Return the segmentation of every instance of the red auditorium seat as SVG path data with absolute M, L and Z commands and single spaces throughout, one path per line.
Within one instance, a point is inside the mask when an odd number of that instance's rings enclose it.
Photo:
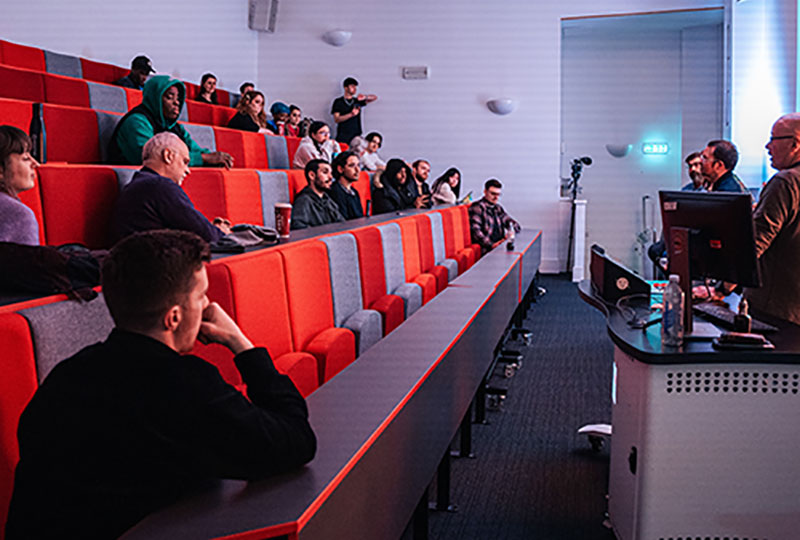
M 231 170 L 204 168 L 193 168 L 191 174 L 186 177 L 182 187 L 198 210 L 211 221 L 216 217 L 223 217 L 229 219 L 233 224 L 244 223 L 263 225 L 263 214 L 261 204 L 261 195 L 259 178 L 257 172 L 250 170 Z
M 226 127 L 231 119 L 236 113 L 236 109 L 229 108 L 222 106 L 218 106 L 213 108 L 213 118 L 212 125 L 222 127 Z
M 216 146 L 217 150 L 229 153 L 234 158 L 234 167 L 243 167 L 245 160 L 244 139 L 242 135 L 243 131 L 227 128 L 213 127 L 214 131 Z
M 368 203 L 371 199 L 370 178 L 369 173 L 365 171 L 361 171 L 359 175 L 359 179 L 353 184 L 359 194 L 363 210 L 366 216 L 371 214 L 371 207 L 368 215 L 367 211 Z
M 309 352 L 316 357 L 320 386 L 329 380 L 355 360 L 355 336 L 350 330 L 334 327 L 333 304 L 327 250 L 322 242 L 314 240 L 292 244 L 278 251 L 283 258 L 287 287 L 289 311 L 295 350 Z
M 454 245 L 456 252 L 466 257 L 467 265 L 467 269 L 475 263 L 478 258 L 469 243 L 465 243 L 464 225 L 460 211 L 457 206 L 447 210 L 450 222 L 452 223 L 454 232 Z M 470 240 L 468 229 L 465 238 Z
M 209 266 L 209 281 L 227 280 L 230 305 L 221 305 L 233 318 L 255 345 L 266 347 L 279 372 L 289 376 L 303 396 L 308 396 L 320 385 L 316 358 L 310 353 L 294 351 L 283 265 L 280 253 L 261 251 L 216 261 Z M 213 290 L 210 285 L 209 298 L 216 301 L 218 296 L 217 285 Z M 226 351 L 225 357 L 230 367 L 234 369 L 231 354 Z
M 44 77 L 42 73 L 8 66 L 0 65 L 0 97 L 39 102 L 45 102 L 45 92 Z
M 27 101 L 11 99 L 0 98 L 0 117 L 2 124 L 11 125 L 23 130 L 27 133 L 30 127 L 32 116 L 32 103 Z
M 46 241 L 44 230 L 44 220 L 42 210 L 40 183 L 37 179 L 34 188 L 19 193 L 19 197 L 22 202 L 32 209 L 36 218 L 39 228 L 39 240 L 40 244 L 45 245 Z
M 44 74 L 45 96 L 45 101 L 48 103 L 90 108 L 89 90 L 85 80 L 53 74 Z
M 119 79 L 127 75 L 128 70 L 114 65 L 90 60 L 85 58 L 80 58 L 83 78 L 92 81 L 110 84 Z
M 97 166 L 46 165 L 38 168 L 40 185 L 45 236 L 48 245 L 57 245 L 76 242 L 94 248 L 109 248 L 109 221 L 118 192 L 117 176 L 111 167 Z
M 184 84 L 186 91 L 186 101 L 193 100 L 196 98 L 200 91 L 199 85 L 193 83 L 185 82 L 184 80 Z
M 373 309 L 381 313 L 383 325 L 383 332 L 384 336 L 393 330 L 404 321 L 404 303 L 402 297 L 387 294 L 382 242 L 379 230 L 375 227 L 365 227 L 351 231 L 356 240 L 358 252 L 363 302 L 368 309 Z
M 99 163 L 101 159 L 99 145 L 97 114 L 90 109 L 49 104 L 44 104 L 44 121 L 46 137 L 47 157 L 47 162 L 64 162 L 88 164 L 93 163 Z
M 446 288 L 448 283 L 448 269 L 444 266 L 436 265 L 434 252 L 432 231 L 430 221 L 425 215 L 417 215 L 406 219 L 410 219 L 416 224 L 417 228 L 420 263 L 420 268 L 422 272 L 432 274 L 436 279 L 436 286 L 437 294 Z
M 450 208 L 438 210 L 441 215 L 444 234 L 445 248 L 445 257 L 457 260 L 459 276 L 470 267 L 468 255 L 464 252 L 456 249 L 456 233 L 454 223 L 454 210 Z M 463 236 L 462 238 L 462 251 L 463 249 Z M 459 235 L 461 233 L 459 228 Z
M 435 276 L 429 273 L 424 273 L 421 266 L 419 246 L 420 242 L 416 223 L 410 219 L 400 219 L 395 222 L 400 226 L 403 246 L 403 255 L 406 278 L 406 281 L 419 284 L 423 293 L 422 297 L 423 305 L 430 300 L 437 294 L 437 281 Z
M 14 471 L 19 459 L 19 451 L 17 437 L 17 427 L 20 415 L 34 393 L 38 385 L 35 364 L 33 346 L 27 321 L 18 313 L 5 313 L 0 315 L 0 350 L 4 352 L 0 357 L 0 416 L 0 532 L 4 531 L 13 487 Z
M 41 72 L 46 71 L 46 64 L 43 50 L 38 48 L 26 46 L 5 41 L 0 41 L 0 61 L 4 64 L 33 70 Z
M 196 124 L 213 125 L 213 116 L 214 106 L 209 104 L 192 100 L 188 100 L 186 103 L 188 118 L 189 122 Z
M 266 141 L 263 134 L 251 132 L 242 132 L 244 156 L 244 163 L 236 166 L 255 169 L 268 169 L 268 161 L 266 145 Z
M 291 169 L 286 171 L 289 184 L 289 191 L 290 201 L 293 202 L 296 195 L 308 185 L 305 175 L 304 170 L 300 169 Z
M 287 136 L 286 138 L 289 161 L 290 166 L 292 166 L 295 154 L 297 150 L 302 139 L 298 137 Z
M 222 106 L 230 108 L 230 93 L 226 90 L 218 88 L 216 90 L 218 106 Z
M 124 88 L 126 95 L 128 107 L 129 110 L 137 106 L 142 103 L 143 96 L 142 91 L 128 88 Z
M 459 205 L 455 207 L 461 218 L 462 228 L 462 232 L 464 236 L 464 247 L 470 249 L 474 252 L 474 260 L 477 261 L 482 255 L 482 251 L 480 245 L 472 242 L 471 237 L 469 216 L 468 207 L 465 205 Z

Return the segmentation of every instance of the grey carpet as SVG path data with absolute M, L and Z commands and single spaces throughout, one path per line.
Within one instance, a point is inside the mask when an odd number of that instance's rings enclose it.
M 576 434 L 577 428 L 586 423 L 610 422 L 610 393 L 613 347 L 605 330 L 605 317 L 578 298 L 577 287 L 564 276 L 543 276 L 540 283 L 549 292 L 530 308 L 525 325 L 533 332 L 533 345 L 527 349 L 522 369 L 508 381 L 509 394 L 500 411 L 488 413 L 490 425 L 473 425 L 473 448 L 477 458 L 452 460 L 451 501 L 458 505 L 458 513 L 430 512 L 430 539 L 492 539 L 605 540 L 614 538 L 613 534 L 603 527 L 608 479 L 608 449 L 593 455 L 586 439 Z M 435 485 L 430 498 L 435 498 Z

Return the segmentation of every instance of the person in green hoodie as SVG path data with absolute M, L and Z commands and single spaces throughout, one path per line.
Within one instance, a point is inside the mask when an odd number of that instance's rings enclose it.
M 129 111 L 118 123 L 109 143 L 108 155 L 110 163 L 140 165 L 142 161 L 142 150 L 146 142 L 156 134 L 165 131 L 172 132 L 183 140 L 189 149 L 190 157 L 190 166 L 219 165 L 229 168 L 233 166 L 233 159 L 230 154 L 223 152 L 212 152 L 196 144 L 187 131 L 177 121 L 181 110 L 185 102 L 186 91 L 182 82 L 167 75 L 155 75 L 144 84 L 142 103 Z

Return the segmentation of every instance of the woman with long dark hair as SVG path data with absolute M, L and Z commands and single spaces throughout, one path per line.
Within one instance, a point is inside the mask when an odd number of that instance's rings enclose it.
M 435 180 L 431 188 L 433 201 L 437 204 L 456 204 L 460 194 L 460 172 L 456 167 L 451 167 L 443 174 Z
M 307 163 L 313 159 L 320 159 L 330 163 L 337 154 L 341 152 L 339 144 L 334 140 L 330 139 L 330 128 L 326 123 L 319 121 L 314 121 L 309 128 L 309 135 L 302 139 L 295 154 L 293 162 L 293 168 L 298 169 L 304 168 Z
M 406 163 L 400 159 L 395 158 L 388 161 L 384 170 L 376 173 L 373 179 L 372 194 L 373 213 L 377 214 L 401 210 L 416 207 L 415 195 L 410 186 L 411 179 L 410 169 Z

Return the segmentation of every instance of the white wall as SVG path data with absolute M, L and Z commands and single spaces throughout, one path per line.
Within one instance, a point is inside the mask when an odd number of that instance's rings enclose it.
M 484 179 L 495 176 L 505 184 L 504 207 L 525 225 L 544 229 L 543 268 L 550 271 L 562 270 L 566 239 L 559 211 L 560 79 L 560 17 L 719 6 L 721 1 L 686 1 L 624 0 L 599 3 L 585 0 L 558 3 L 509 0 L 493 2 L 466 2 L 455 0 L 384 2 L 308 0 L 280 3 L 277 33 L 259 35 L 259 84 L 270 98 L 299 104 L 309 116 L 330 120 L 330 102 L 341 93 L 341 80 L 351 74 L 361 81 L 361 90 L 378 94 L 379 100 L 364 111 L 364 129 L 381 131 L 385 137 L 383 157 L 399 156 L 411 160 L 424 156 L 431 161 L 435 175 L 453 164 L 461 169 L 466 189 L 480 195 Z M 484 104 L 489 97 L 508 96 L 520 100 L 515 113 L 501 118 L 490 113 Z M 341 28 L 353 31 L 352 41 L 341 49 L 328 46 L 319 38 L 326 30 Z M 431 77 L 428 81 L 402 81 L 400 66 L 430 65 Z
M 270 97 L 295 102 L 313 116 L 325 116 L 346 75 L 354 75 L 362 81 L 362 89 L 379 94 L 380 100 L 365 110 L 365 127 L 380 130 L 387 136 L 384 156 L 429 157 L 436 174 L 452 164 L 461 167 L 467 189 L 479 192 L 485 179 L 495 175 L 506 184 L 504 206 L 527 226 L 544 228 L 543 269 L 559 270 L 565 240 L 559 215 L 560 17 L 685 9 L 721 5 L 722 0 L 575 0 L 560 2 L 509 0 L 482 2 L 405 0 L 401 2 L 354 0 L 283 0 L 280 4 L 276 34 L 257 34 L 247 29 L 247 0 L 140 0 L 125 3 L 100 0 L 3 0 L 0 30 L 2 38 L 125 65 L 139 52 L 148 52 L 158 70 L 194 80 L 205 70 L 215 71 L 224 87 L 235 87 L 258 69 L 257 81 Z M 487 98 L 505 95 L 519 99 L 518 111 L 506 117 L 493 116 L 483 105 Z M 353 30 L 353 41 L 340 50 L 321 43 L 320 34 L 337 26 Z M 428 81 L 407 82 L 398 77 L 402 65 L 430 65 L 432 76 Z
M 102 0 L 3 0 L 0 10 L 0 37 L 10 41 L 125 66 L 138 54 L 146 54 L 159 72 L 197 83 L 204 72 L 213 71 L 218 77 L 220 87 L 237 91 L 242 81 L 255 79 L 257 33 L 247 28 L 247 1 L 155 0 L 114 1 Z

